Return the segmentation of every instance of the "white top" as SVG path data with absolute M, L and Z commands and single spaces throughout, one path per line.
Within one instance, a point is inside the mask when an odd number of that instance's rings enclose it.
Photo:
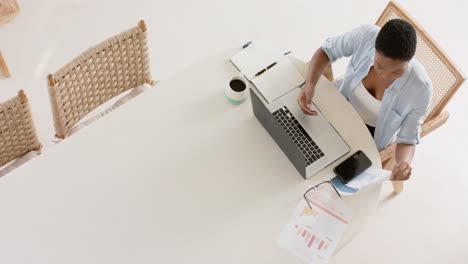
M 379 153 L 363 122 L 344 97 L 324 78 L 320 78 L 314 99 L 322 112 L 351 147 L 351 152 L 308 180 L 304 180 L 252 113 L 252 104 L 248 101 L 236 107 L 225 100 L 223 90 L 232 76 L 238 73 L 229 60 L 240 49 L 231 49 L 210 56 L 167 79 L 51 148 L 45 150 L 42 154 L 0 179 L 0 263 L 60 264 L 65 263 L 111 263 L 115 264 L 144 263 L 299 263 L 299 259 L 278 247 L 276 240 L 302 198 L 303 192 L 315 184 L 331 178 L 333 167 L 359 149 L 363 150 L 376 167 L 380 166 Z M 379 185 L 351 197 L 343 197 L 343 201 L 353 210 L 353 216 L 340 243 L 339 249 L 364 228 L 367 219 L 377 206 L 380 190 Z M 303 74 L 308 66 L 298 62 Z M 192 89 L 194 84 L 203 84 L 203 89 Z
M 413 58 L 409 63 L 407 69 L 404 74 L 389 85 L 385 92 L 385 100 L 382 100 L 381 112 L 375 130 L 375 141 L 379 150 L 382 150 L 395 141 L 394 137 L 396 134 L 396 142 L 415 145 L 419 143 L 420 136 L 419 134 L 421 118 L 427 113 L 428 106 L 431 101 L 432 87 L 431 80 L 427 74 L 422 64 Z M 346 98 L 350 98 L 354 90 L 357 86 L 368 73 L 370 68 L 374 64 L 375 50 L 375 40 L 379 32 L 380 28 L 374 25 L 365 25 L 337 37 L 328 38 L 322 46 L 322 48 L 327 55 L 331 62 L 343 57 L 352 57 L 346 71 L 345 76 L 339 90 Z M 393 110 L 398 108 L 398 113 Z
M 361 82 L 360 82 L 350 97 L 349 100 L 357 112 L 366 124 L 373 127 L 376 127 L 378 117 L 382 102 L 371 95 Z

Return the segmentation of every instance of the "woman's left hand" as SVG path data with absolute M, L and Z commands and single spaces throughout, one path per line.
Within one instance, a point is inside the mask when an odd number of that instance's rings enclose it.
M 412 168 L 408 162 L 398 162 L 393 168 L 392 173 L 391 180 L 396 181 L 403 181 L 408 180 L 411 174 L 412 170 Z

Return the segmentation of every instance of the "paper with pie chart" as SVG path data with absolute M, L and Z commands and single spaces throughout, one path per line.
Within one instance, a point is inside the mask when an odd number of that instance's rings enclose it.
M 279 246 L 308 263 L 319 264 L 328 262 L 344 232 L 351 218 L 351 210 L 338 200 L 318 197 L 309 198 L 310 208 L 303 198 L 299 204 L 289 222 L 284 228 L 278 240 Z

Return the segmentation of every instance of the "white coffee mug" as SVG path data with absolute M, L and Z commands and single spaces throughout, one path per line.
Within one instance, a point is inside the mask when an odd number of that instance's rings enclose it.
M 249 90 L 248 92 L 248 87 L 247 82 L 243 77 L 239 76 L 235 76 L 231 78 L 230 78 L 228 83 L 225 89 L 225 96 L 227 100 L 233 104 L 238 105 L 242 103 L 248 96 Z

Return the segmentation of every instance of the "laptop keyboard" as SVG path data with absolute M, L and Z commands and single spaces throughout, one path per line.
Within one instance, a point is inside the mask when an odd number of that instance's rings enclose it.
M 324 154 L 320 148 L 316 144 L 301 125 L 292 114 L 286 106 L 284 106 L 273 113 L 274 117 L 284 130 L 294 142 L 303 154 L 305 158 L 307 166 L 324 156 Z

